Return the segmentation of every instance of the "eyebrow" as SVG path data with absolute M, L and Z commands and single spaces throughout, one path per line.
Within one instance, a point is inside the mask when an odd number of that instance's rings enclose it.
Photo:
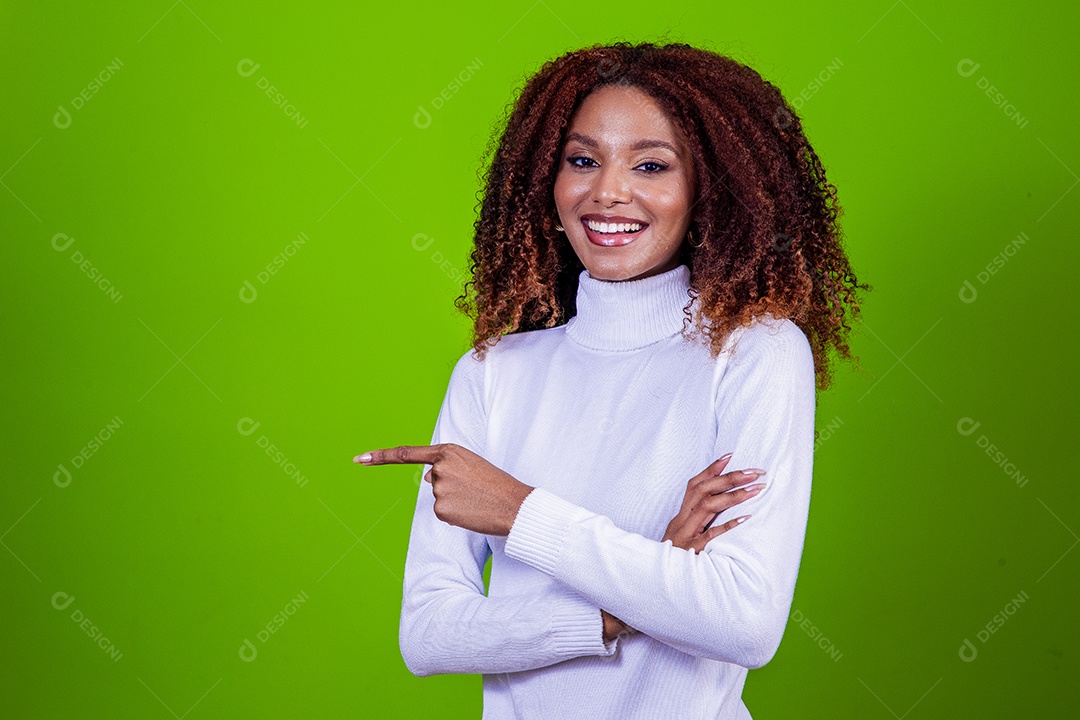
M 652 148 L 665 148 L 678 155 L 680 151 L 671 144 L 665 141 L 656 139 L 642 139 L 631 145 L 629 149 L 634 151 Z M 593 137 L 574 132 L 570 132 L 566 138 L 566 142 L 575 141 L 592 148 L 598 148 L 598 143 Z

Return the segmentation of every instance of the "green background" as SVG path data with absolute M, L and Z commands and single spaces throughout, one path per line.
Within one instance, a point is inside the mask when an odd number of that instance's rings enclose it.
M 812 511 L 791 620 L 775 660 L 749 675 L 744 697 L 755 718 L 1074 717 L 1080 702 L 1078 583 L 1080 512 L 1075 456 L 1077 233 L 1080 202 L 1075 4 L 963 3 L 589 3 L 548 0 L 488 4 L 258 5 L 166 0 L 105 9 L 74 4 L 4 3 L 0 23 L 0 231 L 3 235 L 0 557 L 1 708 L 10 717 L 480 717 L 479 676 L 412 677 L 396 645 L 403 564 L 419 473 L 417 466 L 357 467 L 350 458 L 366 449 L 428 442 L 453 364 L 468 346 L 468 322 L 453 309 L 471 240 L 482 150 L 507 101 L 545 60 L 597 41 L 669 39 L 702 45 L 750 64 L 794 99 L 844 207 L 845 243 L 860 279 L 874 286 L 851 340 L 861 363 L 837 366 L 835 387 L 820 397 Z M 289 103 L 284 108 L 264 92 L 272 84 Z M 258 653 L 250 663 L 239 657 L 246 640 Z M 427 128 L 413 121 L 422 106 L 431 117 Z M 967 639 L 978 656 L 960 658 Z

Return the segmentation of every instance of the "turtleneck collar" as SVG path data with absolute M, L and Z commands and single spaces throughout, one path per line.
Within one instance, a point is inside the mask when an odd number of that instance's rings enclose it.
M 633 280 L 621 281 L 607 281 L 594 278 L 585 270 L 581 270 L 576 298 L 576 314 L 567 322 L 565 332 L 575 342 L 591 349 L 606 351 L 628 351 L 638 349 L 679 333 L 683 326 L 683 309 L 689 301 L 690 269 L 685 263 L 669 271 Z

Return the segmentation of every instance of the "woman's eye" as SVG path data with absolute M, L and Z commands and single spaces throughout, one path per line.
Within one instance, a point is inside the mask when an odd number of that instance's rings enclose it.
M 644 167 L 649 166 L 653 169 L 645 169 L 646 174 L 654 174 L 667 169 L 667 166 L 657 162 L 651 161 L 646 161 L 637 167 Z M 567 162 L 573 167 L 582 168 L 589 167 L 589 165 L 578 164 L 578 161 L 582 161 L 585 163 L 594 163 L 593 159 L 582 156 L 572 156 L 567 158 Z

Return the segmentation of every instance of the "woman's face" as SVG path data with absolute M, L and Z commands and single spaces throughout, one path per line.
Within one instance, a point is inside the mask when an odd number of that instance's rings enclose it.
M 679 252 L 692 218 L 690 213 L 695 193 L 693 162 L 681 132 L 647 93 L 635 87 L 605 86 L 587 96 L 571 118 L 554 187 L 555 202 L 560 222 L 575 252 L 592 277 L 611 281 L 636 279 L 672 270 L 679 264 Z

